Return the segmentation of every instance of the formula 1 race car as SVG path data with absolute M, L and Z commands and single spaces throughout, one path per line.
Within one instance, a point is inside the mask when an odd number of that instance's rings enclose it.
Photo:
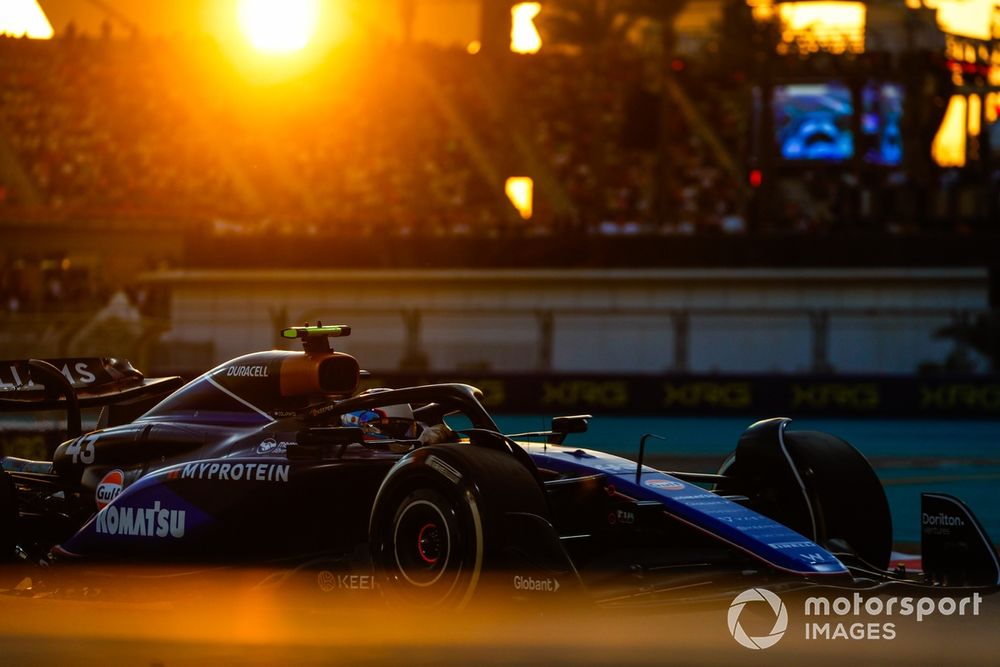
M 346 325 L 286 328 L 283 337 L 302 340 L 304 351 L 261 351 L 226 362 L 181 387 L 179 378 L 146 379 L 126 362 L 106 359 L 10 362 L 1 368 L 1 410 L 58 409 L 66 411 L 68 435 L 49 462 L 3 457 L 0 478 L 0 557 L 26 565 L 45 564 L 49 572 L 74 563 L 254 564 L 362 578 L 389 600 L 455 607 L 469 603 L 489 572 L 517 598 L 575 589 L 599 604 L 648 604 L 677 597 L 696 598 L 703 582 L 736 591 L 752 586 L 807 585 L 879 590 L 892 586 L 997 588 L 1000 570 L 995 549 L 971 511 L 957 499 L 939 494 L 923 494 L 922 571 L 889 570 L 893 531 L 887 501 L 879 480 L 864 457 L 845 441 L 823 433 L 790 431 L 788 418 L 769 419 L 750 426 L 717 474 L 660 471 L 644 465 L 642 446 L 636 461 L 563 444 L 568 435 L 585 431 L 589 415 L 553 418 L 551 431 L 502 435 L 474 387 L 455 383 L 356 392 L 362 372 L 353 356 L 331 350 L 329 339 L 351 333 Z M 81 408 L 102 407 L 97 430 L 81 433 Z

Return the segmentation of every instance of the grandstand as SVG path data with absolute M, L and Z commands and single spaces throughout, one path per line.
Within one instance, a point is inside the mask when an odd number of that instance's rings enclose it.
M 460 48 L 392 42 L 342 44 L 326 52 L 323 61 L 295 79 L 263 87 L 247 81 L 216 41 L 190 36 L 168 40 L 142 36 L 94 38 L 67 30 L 52 40 L 5 39 L 0 43 L 4 109 L 0 147 L 4 191 L 0 214 L 5 221 L 168 220 L 182 228 L 246 234 L 275 231 L 321 235 L 492 236 L 558 233 L 667 235 L 711 233 L 822 232 L 859 227 L 892 233 L 987 227 L 996 212 L 989 133 L 995 125 L 996 98 L 985 95 L 993 61 L 986 44 L 939 40 L 940 50 L 921 43 L 908 51 L 883 38 L 862 53 L 813 53 L 799 41 L 757 44 L 776 37 L 744 7 L 730 10 L 700 52 L 665 58 L 646 42 L 610 35 L 603 42 L 521 56 L 504 52 L 488 58 Z M 856 130 L 860 149 L 849 158 L 789 160 L 774 144 L 773 114 L 759 107 L 792 82 L 841 81 L 847 95 L 860 97 L 868 80 L 895 85 L 905 105 L 898 130 L 905 158 L 872 164 L 866 155 L 872 112 L 863 107 L 836 122 Z M 956 90 L 976 98 L 984 129 L 969 137 L 968 164 L 959 170 L 934 167 L 928 156 L 948 98 Z M 503 194 L 503 180 L 512 175 L 532 176 L 537 201 L 530 221 L 521 221 Z M 750 30 L 739 54 L 736 31 Z
M 867 22 L 825 33 L 814 25 L 792 26 L 793 3 L 693 0 L 632 10 L 636 3 L 546 2 L 535 20 L 544 46 L 534 54 L 507 50 L 511 1 L 464 2 L 479 8 L 479 39 L 467 44 L 425 38 L 429 4 L 416 0 L 373 9 L 365 28 L 351 38 L 328 44 L 284 75 L 250 76 L 247 56 L 236 57 L 223 37 L 191 30 L 164 37 L 144 23 L 142 11 L 107 2 L 82 4 L 105 23 L 99 30 L 57 23 L 54 39 L 0 38 L 0 205 L 2 301 L 9 314 L 32 316 L 68 311 L 90 312 L 120 291 L 148 311 L 133 283 L 137 274 L 166 264 L 183 269 L 583 268 L 918 267 L 984 268 L 987 304 L 997 306 L 999 165 L 990 137 L 997 132 L 999 52 L 992 35 L 949 35 L 939 29 L 933 10 L 900 2 L 867 2 Z M 534 190 L 530 216 L 518 211 L 504 192 L 506 179 L 527 176 Z M 961 105 L 959 151 L 946 152 L 944 130 Z

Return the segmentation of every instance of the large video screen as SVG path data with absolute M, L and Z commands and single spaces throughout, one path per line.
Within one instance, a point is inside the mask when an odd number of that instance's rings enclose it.
M 866 162 L 879 165 L 894 166 L 902 163 L 902 143 L 900 126 L 903 108 L 903 89 L 899 83 L 869 83 L 862 89 L 862 109 L 861 128 L 864 135 L 863 157 Z
M 776 135 L 780 157 L 789 160 L 812 160 L 834 162 L 849 160 L 853 157 L 854 147 L 851 125 L 853 109 L 850 89 L 842 83 L 836 82 L 791 84 L 774 86 L 773 105 Z

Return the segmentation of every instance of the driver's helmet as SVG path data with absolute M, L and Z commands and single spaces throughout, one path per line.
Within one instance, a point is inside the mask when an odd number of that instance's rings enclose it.
M 346 413 L 341 416 L 341 423 L 345 426 L 359 427 L 364 431 L 366 438 L 415 439 L 418 435 L 418 426 L 410 405 L 405 403 L 378 407 L 364 410 Z M 382 388 L 365 390 L 359 395 L 365 395 L 390 390 Z

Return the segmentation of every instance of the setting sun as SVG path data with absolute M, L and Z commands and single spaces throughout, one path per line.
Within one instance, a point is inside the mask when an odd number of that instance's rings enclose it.
M 300 50 L 306 46 L 316 31 L 319 11 L 319 0 L 240 0 L 238 11 L 239 24 L 244 35 L 253 47 L 262 52 L 277 53 L 287 53 Z
M 5 0 L 0 5 L 0 35 L 4 34 L 18 37 L 23 35 L 35 39 L 50 39 L 53 35 L 53 30 L 47 18 L 36 0 Z

